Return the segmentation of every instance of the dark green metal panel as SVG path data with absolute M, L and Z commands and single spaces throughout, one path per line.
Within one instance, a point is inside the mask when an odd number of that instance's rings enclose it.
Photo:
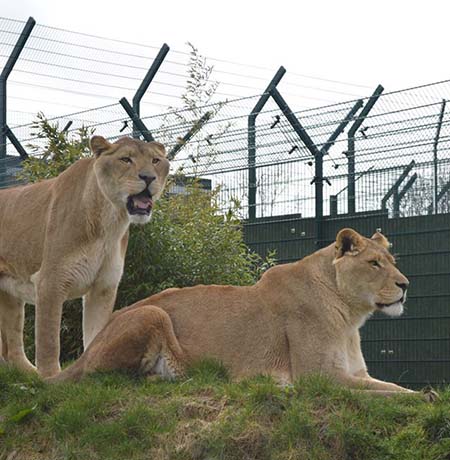
M 278 263 L 285 263 L 295 261 L 311 253 L 315 250 L 315 219 L 303 219 L 299 216 L 291 215 L 290 216 L 261 219 L 257 219 L 253 222 L 247 223 L 244 228 L 245 234 L 245 240 L 251 249 L 265 257 L 270 251 L 276 251 L 276 256 Z

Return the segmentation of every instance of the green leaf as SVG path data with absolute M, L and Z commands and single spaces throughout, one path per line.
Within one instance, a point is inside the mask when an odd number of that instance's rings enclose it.
M 10 421 L 17 423 L 21 422 L 26 418 L 27 418 L 32 414 L 34 413 L 37 407 L 36 403 L 33 407 L 24 409 L 20 411 L 16 414 L 10 418 Z

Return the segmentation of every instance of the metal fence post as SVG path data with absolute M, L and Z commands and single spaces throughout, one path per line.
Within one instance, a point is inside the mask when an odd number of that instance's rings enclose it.
M 0 187 L 2 180 L 6 174 L 6 168 L 5 161 L 7 153 L 7 148 L 6 144 L 7 140 L 7 80 L 27 41 L 36 22 L 32 17 L 29 17 L 6 63 L 0 76 Z
M 437 214 L 438 212 L 438 167 L 438 146 L 442 124 L 445 110 L 446 106 L 446 101 L 444 98 L 442 101 L 438 122 L 436 133 L 433 146 L 433 159 L 434 179 L 433 190 L 434 188 L 433 199 L 433 205 L 434 213 Z
M 327 179 L 323 177 L 323 158 L 324 154 L 317 147 L 308 134 L 277 89 L 273 88 L 271 91 L 271 95 L 291 125 L 315 160 L 315 176 L 311 184 L 315 183 L 315 212 L 316 234 L 316 245 L 320 248 L 323 244 L 323 184 L 324 180 L 327 181 Z
M 326 142 L 325 142 L 320 150 L 323 154 L 327 154 L 329 150 L 334 144 L 336 140 L 339 136 L 344 130 L 347 125 L 354 117 L 357 111 L 361 108 L 363 104 L 363 100 L 357 100 L 356 102 L 350 110 L 345 118 L 337 127 Z
M 125 97 L 121 99 L 120 98 L 119 102 L 133 122 L 133 125 L 144 138 L 148 142 L 155 141 L 151 133 L 140 118 L 136 113 L 133 108 Z
M 437 196 L 436 201 L 436 206 L 438 207 L 439 202 L 450 189 L 450 180 L 443 185 L 443 186 Z M 433 203 L 429 206 L 428 210 L 428 214 L 432 214 L 433 212 Z
M 316 244 L 318 248 L 322 247 L 324 242 L 323 233 L 323 185 L 324 181 L 330 184 L 329 180 L 323 175 L 323 158 L 350 121 L 352 120 L 355 114 L 362 105 L 362 101 L 358 100 L 350 110 L 342 122 L 337 127 L 324 144 L 320 150 L 318 148 L 308 134 L 277 89 L 273 87 L 270 91 L 273 98 L 291 125 L 315 160 L 315 175 L 311 184 L 315 183 L 315 212 L 316 234 Z M 333 213 L 335 209 L 334 205 L 338 203 L 333 203 Z
M 394 193 L 393 204 L 393 217 L 400 217 L 400 204 L 407 192 L 413 185 L 415 181 L 416 181 L 418 177 L 417 173 L 415 173 L 407 182 L 401 191 L 400 191 L 398 187 Z
M 140 117 L 140 104 L 141 100 L 148 88 L 154 77 L 159 69 L 165 58 L 170 49 L 168 45 L 164 43 L 159 52 L 148 71 L 136 92 L 132 100 L 132 106 L 135 113 Z M 133 137 L 138 138 L 141 131 L 133 120 Z
M 398 191 L 401 184 L 406 178 L 409 173 L 414 167 L 416 163 L 413 159 L 405 168 L 401 175 L 399 177 L 384 196 L 381 202 L 381 207 L 383 211 L 387 211 L 387 202 L 390 197 L 394 195 L 394 207 L 396 207 L 399 200 Z M 408 188 L 410 188 L 416 179 L 414 179 Z M 397 212 L 395 208 L 393 213 Z M 408 190 L 405 190 L 405 194 L 406 192 Z
M 29 158 L 27 153 L 20 142 L 16 137 L 15 135 L 9 127 L 7 124 L 6 127 L 5 131 L 7 136 L 11 143 L 19 154 L 22 160 Z
M 270 90 L 276 87 L 286 71 L 285 67 L 281 66 L 258 101 L 248 117 L 248 217 L 250 221 L 256 219 L 256 119 L 258 115 L 263 108 L 270 96 Z
M 330 216 L 333 217 L 337 217 L 338 213 L 338 195 L 330 195 Z
M 355 134 L 378 99 L 384 90 L 383 86 L 378 85 L 374 92 L 365 105 L 357 119 L 350 128 L 348 132 L 348 144 L 347 148 L 348 168 L 348 214 L 354 214 L 356 210 L 355 201 Z

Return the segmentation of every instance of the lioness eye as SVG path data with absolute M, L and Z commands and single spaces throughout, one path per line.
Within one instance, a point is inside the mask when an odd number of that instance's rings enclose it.
M 153 158 L 152 161 L 153 164 L 156 164 L 160 162 L 160 159 L 158 158 Z
M 378 261 L 374 260 L 373 260 L 369 262 L 372 266 L 376 267 L 380 267 L 380 265 Z
M 124 162 L 125 163 L 132 163 L 132 162 L 131 158 L 127 157 L 123 157 L 119 159 L 121 160 L 120 161 Z

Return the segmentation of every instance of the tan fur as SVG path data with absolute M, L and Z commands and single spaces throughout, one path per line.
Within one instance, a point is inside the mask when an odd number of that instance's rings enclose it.
M 148 143 L 133 139 L 123 138 L 112 144 L 99 136 L 91 138 L 91 149 L 96 157 L 79 160 L 56 178 L 25 186 L 0 190 L 0 327 L 3 346 L 1 352 L 3 358 L 24 369 L 35 369 L 25 355 L 23 347 L 24 302 L 36 304 L 36 362 L 39 372 L 45 377 L 59 372 L 59 339 L 62 305 L 65 300 L 84 296 L 83 331 L 85 348 L 108 321 L 115 301 L 117 287 L 122 275 L 130 222 L 146 223 L 151 215 L 129 213 L 127 206 L 128 197 L 140 193 L 147 188 L 155 201 L 162 192 L 169 168 L 163 145 L 155 142 Z M 146 212 L 150 213 L 150 203 Z
M 147 356 L 154 340 L 158 350 L 164 343 L 179 344 L 183 355 L 177 358 L 181 369 L 186 363 L 209 357 L 221 360 L 235 379 L 267 373 L 282 383 L 291 383 L 300 376 L 313 372 L 321 372 L 332 376 L 338 381 L 352 388 L 362 388 L 382 394 L 411 391 L 394 384 L 380 381 L 369 376 L 360 346 L 359 328 L 376 309 L 389 310 L 381 305 L 400 302 L 390 314 L 400 314 L 408 281 L 395 266 L 395 261 L 386 248 L 386 239 L 377 233 L 371 240 L 363 237 L 353 230 L 345 229 L 338 233 L 335 243 L 295 263 L 270 268 L 255 285 L 248 287 L 204 285 L 180 289 L 169 289 L 115 313 L 105 330 L 105 335 L 99 335 L 85 355 L 66 372 L 61 373 L 61 379 L 70 379 L 73 372 L 79 377 L 94 370 L 124 367 L 121 357 L 130 353 L 135 359 L 131 367 L 137 370 L 141 367 L 140 357 Z M 130 319 L 148 309 L 165 311 L 170 318 L 173 330 L 166 325 L 166 334 L 161 335 L 161 331 L 150 316 L 139 323 L 139 329 L 133 329 Z M 132 345 L 138 336 L 142 341 L 138 351 Z M 120 345 L 114 340 L 120 336 Z M 181 354 L 177 352 L 171 355 L 176 357 Z
M 182 376 L 184 372 L 184 360 L 183 353 L 175 337 L 169 315 L 159 308 L 151 306 L 143 306 L 138 309 L 127 311 L 123 310 L 118 318 L 112 321 L 100 332 L 77 362 L 49 381 L 55 382 L 69 380 L 77 381 L 92 370 L 110 370 L 119 369 L 139 372 L 145 374 L 159 373 L 167 378 Z

